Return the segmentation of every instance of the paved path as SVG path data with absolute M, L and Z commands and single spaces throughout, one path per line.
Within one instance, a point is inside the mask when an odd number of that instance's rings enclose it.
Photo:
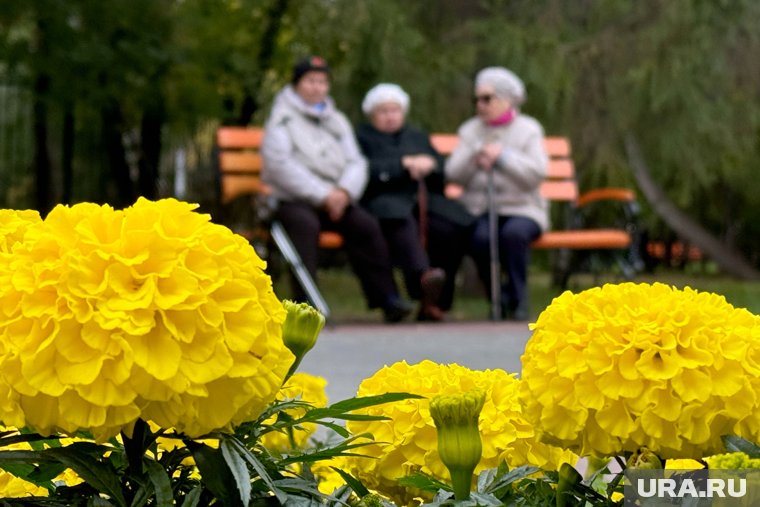
M 441 363 L 457 363 L 473 369 L 489 369 L 500 368 L 510 372 L 520 372 L 520 357 L 530 334 L 526 323 L 502 322 L 462 322 L 441 324 L 390 324 L 340 325 L 324 328 L 315 347 L 307 355 L 300 366 L 299 371 L 321 376 L 329 380 L 326 390 L 330 403 L 355 396 L 359 383 L 384 366 L 402 360 L 414 364 L 426 359 Z

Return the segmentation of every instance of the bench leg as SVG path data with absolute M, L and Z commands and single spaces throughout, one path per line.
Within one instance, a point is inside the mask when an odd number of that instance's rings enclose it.
M 313 306 L 324 315 L 325 319 L 330 318 L 330 312 L 329 307 L 312 277 L 304 265 L 301 258 L 281 223 L 277 221 L 273 221 L 271 225 L 271 235 L 277 247 L 290 267 L 296 279 L 303 289 L 307 297 Z
M 568 249 L 558 249 L 555 253 L 552 265 L 552 284 L 556 287 L 563 291 L 566 290 L 568 285 L 570 276 L 574 270 L 574 263 L 575 261 L 573 252 Z

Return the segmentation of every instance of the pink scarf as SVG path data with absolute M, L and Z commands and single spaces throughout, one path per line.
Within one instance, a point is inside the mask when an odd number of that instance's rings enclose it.
M 493 127 L 506 125 L 513 121 L 517 114 L 514 108 L 510 108 L 510 109 L 497 118 L 493 120 L 487 122 L 489 126 Z

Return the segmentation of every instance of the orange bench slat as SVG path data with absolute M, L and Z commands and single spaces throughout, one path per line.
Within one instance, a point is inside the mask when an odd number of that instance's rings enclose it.
M 231 172 L 244 173 L 259 174 L 263 166 L 261 155 L 259 153 L 249 152 L 222 151 L 219 155 L 219 167 L 222 172 Z
M 222 127 L 217 130 L 216 140 L 219 149 L 242 149 L 247 148 L 254 149 L 258 149 L 261 145 L 264 133 L 263 128 L 257 127 Z
M 624 231 L 616 229 L 583 229 L 581 230 L 566 230 L 550 231 L 546 232 L 539 238 L 530 245 L 534 248 L 545 249 L 558 249 L 562 248 L 575 249 L 624 249 L 629 247 L 632 241 L 630 235 Z
M 229 173 L 224 175 L 221 181 L 222 201 L 225 205 L 241 195 L 252 194 L 267 194 L 272 190 L 259 178 L 254 178 L 249 175 L 242 175 Z
M 341 248 L 344 242 L 343 238 L 339 233 L 332 231 L 321 231 L 319 238 L 319 244 L 320 248 L 329 249 L 334 249 Z
M 576 181 L 570 179 L 566 180 L 545 180 L 541 183 L 540 188 L 541 195 L 546 199 L 550 201 L 561 201 L 574 202 L 578 196 L 578 189 Z

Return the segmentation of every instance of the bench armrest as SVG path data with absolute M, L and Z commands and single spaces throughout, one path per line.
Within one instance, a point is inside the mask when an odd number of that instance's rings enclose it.
M 593 202 L 604 200 L 611 200 L 625 202 L 636 202 L 636 197 L 634 191 L 627 188 L 618 188 L 610 187 L 608 188 L 601 188 L 595 189 L 585 192 L 579 196 L 576 202 L 576 206 L 581 208 Z
M 627 254 L 627 259 L 635 272 L 640 271 L 643 266 L 640 255 L 641 243 L 641 233 L 639 219 L 641 208 L 632 189 L 619 187 L 593 189 L 583 193 L 576 200 L 571 220 L 572 228 L 585 229 L 597 227 L 612 227 L 626 232 L 632 240 Z
M 575 207 L 582 215 L 585 214 L 583 210 L 592 205 L 605 202 L 619 203 L 621 205 L 626 225 L 631 224 L 637 222 L 640 212 L 640 206 L 636 198 L 636 194 L 632 189 L 617 187 L 607 187 L 589 190 L 580 195 L 575 202 Z

